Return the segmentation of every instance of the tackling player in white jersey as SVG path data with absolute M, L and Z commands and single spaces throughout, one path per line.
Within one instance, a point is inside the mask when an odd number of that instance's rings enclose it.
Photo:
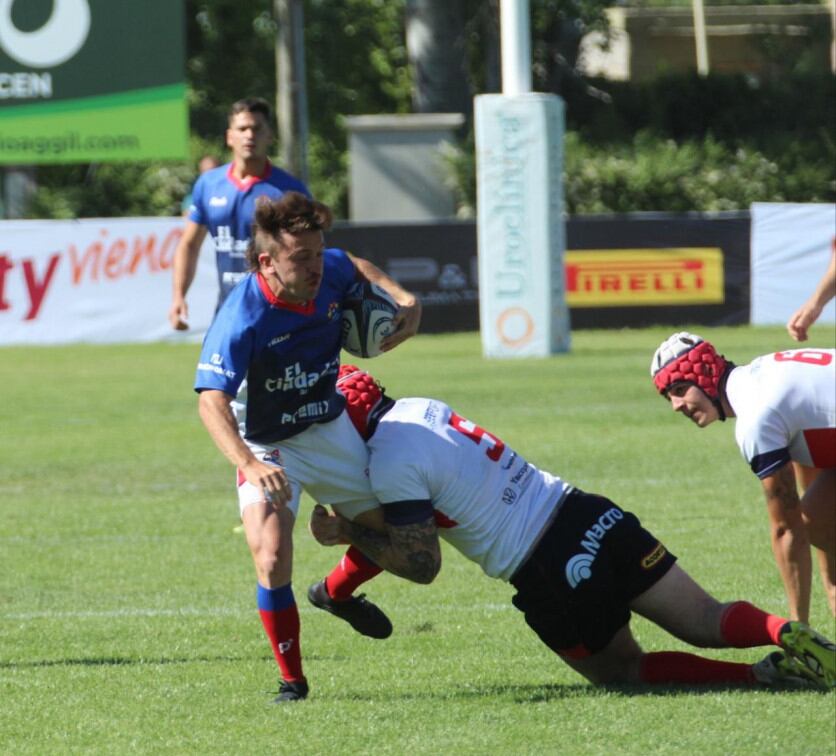
M 389 399 L 370 375 L 351 366 L 342 366 L 338 387 L 346 397 L 348 414 L 370 449 L 370 484 L 383 509 L 384 529 L 380 533 L 315 506 L 310 530 L 322 544 L 352 543 L 393 574 L 421 583 L 431 583 L 441 567 L 440 536 L 482 567 L 487 574 L 510 582 L 518 590 L 512 601 L 541 640 L 577 671 L 593 683 L 706 684 L 798 684 L 807 679 L 824 686 L 836 686 L 836 647 L 804 624 L 771 615 L 744 601 L 722 604 L 710 596 L 676 564 L 676 558 L 632 515 L 604 497 L 582 492 L 561 479 L 536 468 L 492 434 L 457 414 L 443 402 L 427 398 Z M 756 665 L 717 661 L 681 652 L 644 653 L 630 632 L 629 620 L 634 610 L 683 640 L 699 647 L 748 647 L 776 644 L 791 655 L 774 652 Z
M 831 609 L 836 616 L 836 352 L 832 349 L 792 349 L 760 356 L 747 365 L 737 366 L 717 353 L 714 347 L 697 335 L 683 332 L 672 335 L 657 349 L 650 368 L 655 386 L 671 403 L 672 409 L 685 415 L 701 428 L 728 417 L 736 418 L 735 436 L 743 456 L 763 484 L 771 525 L 772 548 L 787 594 L 791 618 L 807 621 L 809 614 L 812 564 L 809 545 L 817 548 L 820 570 Z

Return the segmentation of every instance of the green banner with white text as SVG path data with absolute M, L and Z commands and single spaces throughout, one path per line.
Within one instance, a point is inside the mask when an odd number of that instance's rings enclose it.
M 0 0 L 0 165 L 174 159 L 187 158 L 188 126 L 184 76 L 184 20 L 181 0 Z

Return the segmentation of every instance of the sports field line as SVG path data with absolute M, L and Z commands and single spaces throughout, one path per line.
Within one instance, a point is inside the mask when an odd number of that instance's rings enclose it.
M 254 612 L 255 608 L 183 607 L 175 609 L 158 609 L 133 607 L 109 610 L 11 612 L 0 614 L 0 621 L 31 621 L 45 619 L 79 619 L 153 617 L 215 617 L 219 616 L 248 617 Z M 434 609 L 451 613 L 502 612 L 514 609 L 511 604 L 481 603 L 469 605 L 436 605 Z M 303 614 L 312 614 L 320 610 L 299 603 L 299 611 Z M 387 611 L 408 611 L 411 607 L 386 604 Z

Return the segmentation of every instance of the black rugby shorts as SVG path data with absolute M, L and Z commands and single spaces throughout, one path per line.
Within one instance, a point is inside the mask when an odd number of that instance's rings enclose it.
M 579 658 L 601 651 L 630 618 L 629 602 L 654 585 L 672 566 L 677 559 L 650 533 L 644 529 L 636 516 L 623 510 L 606 498 L 576 490 L 568 494 L 559 512 L 533 552 L 510 581 L 517 590 L 512 602 L 524 615 L 527 623 L 547 646 L 558 654 Z

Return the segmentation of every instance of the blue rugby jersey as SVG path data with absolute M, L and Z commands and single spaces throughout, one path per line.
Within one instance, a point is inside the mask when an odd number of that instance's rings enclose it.
M 219 284 L 219 303 L 223 302 L 231 290 L 247 271 L 245 253 L 250 240 L 256 200 L 261 196 L 277 198 L 288 191 L 298 191 L 310 197 L 307 187 L 298 179 L 268 162 L 263 175 L 240 181 L 232 176 L 232 162 L 208 171 L 198 178 L 194 186 L 188 219 L 206 227 L 214 240 Z
M 259 273 L 249 273 L 223 303 L 205 337 L 196 374 L 195 391 L 218 389 L 236 398 L 231 404 L 242 434 L 249 441 L 270 443 L 294 436 L 314 423 L 331 421 L 344 409 L 345 400 L 335 389 L 341 346 L 341 304 L 348 289 L 356 279 L 356 268 L 343 250 L 325 249 L 322 282 L 316 298 L 305 306 L 296 306 L 277 300 Z

